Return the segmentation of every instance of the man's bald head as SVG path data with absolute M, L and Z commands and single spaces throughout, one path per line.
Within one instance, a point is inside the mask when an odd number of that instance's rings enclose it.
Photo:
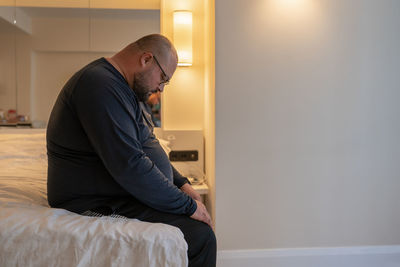
M 165 84 L 170 80 L 176 69 L 178 60 L 176 50 L 171 42 L 165 37 L 159 34 L 152 34 L 143 37 L 130 44 L 112 57 L 107 59 L 124 77 L 128 84 L 133 90 L 141 101 L 145 101 L 150 94 L 158 91 L 162 92 Z
M 169 39 L 162 35 L 158 34 L 150 34 L 139 39 L 133 43 L 131 43 L 128 47 L 132 49 L 139 49 L 142 51 L 147 52 L 145 51 L 151 52 L 164 61 L 168 61 L 168 57 L 171 56 L 174 60 L 178 60 L 177 52 L 173 45 L 169 40 Z

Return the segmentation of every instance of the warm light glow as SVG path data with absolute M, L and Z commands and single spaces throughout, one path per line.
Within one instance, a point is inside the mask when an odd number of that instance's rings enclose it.
M 303 0 L 276 0 L 276 4 L 282 7 L 291 8 L 296 7 L 296 8 L 300 7 L 305 4 L 305 1 Z
M 316 33 L 321 25 L 323 17 L 321 17 L 322 13 L 319 7 L 319 0 L 269 0 L 262 2 L 262 5 L 255 5 L 251 12 L 255 16 L 249 18 L 253 22 L 249 25 L 260 25 L 261 33 L 266 33 L 271 34 L 271 30 L 275 32 L 281 37 L 285 36 L 293 36 L 293 34 L 300 35 L 298 36 Z M 255 29 L 249 26 L 249 30 L 254 31 Z
M 173 39 L 174 45 L 177 50 L 178 56 L 178 66 L 191 66 L 193 61 L 192 48 L 192 11 L 174 11 L 174 15 L 173 19 L 174 23 L 173 34 Z
M 191 25 L 192 23 L 192 13 L 189 11 L 175 11 L 174 14 L 174 23 L 179 24 L 184 24 Z
M 284 13 L 289 16 L 297 16 L 301 14 L 304 14 L 309 12 L 313 1 L 309 0 L 273 0 L 273 6 L 275 10 L 275 12 Z

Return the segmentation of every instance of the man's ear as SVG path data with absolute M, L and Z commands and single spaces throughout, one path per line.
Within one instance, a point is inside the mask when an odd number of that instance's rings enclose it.
M 152 54 L 148 52 L 144 52 L 140 57 L 140 63 L 142 67 L 146 67 L 149 63 L 150 65 L 151 59 L 152 61 L 153 56 Z

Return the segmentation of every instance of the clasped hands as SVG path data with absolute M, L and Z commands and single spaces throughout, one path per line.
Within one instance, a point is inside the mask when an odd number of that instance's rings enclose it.
M 211 227 L 213 228 L 211 217 L 208 212 L 204 204 L 202 203 L 200 194 L 194 190 L 192 186 L 190 184 L 186 183 L 179 189 L 191 197 L 196 201 L 197 207 L 196 211 L 190 216 L 193 219 L 206 223 Z

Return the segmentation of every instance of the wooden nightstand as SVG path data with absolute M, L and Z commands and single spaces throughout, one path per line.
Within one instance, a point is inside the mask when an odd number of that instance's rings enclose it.
M 193 189 L 195 189 L 200 195 L 204 195 L 208 194 L 208 189 L 209 191 L 207 184 L 203 183 L 204 184 L 192 185 Z

